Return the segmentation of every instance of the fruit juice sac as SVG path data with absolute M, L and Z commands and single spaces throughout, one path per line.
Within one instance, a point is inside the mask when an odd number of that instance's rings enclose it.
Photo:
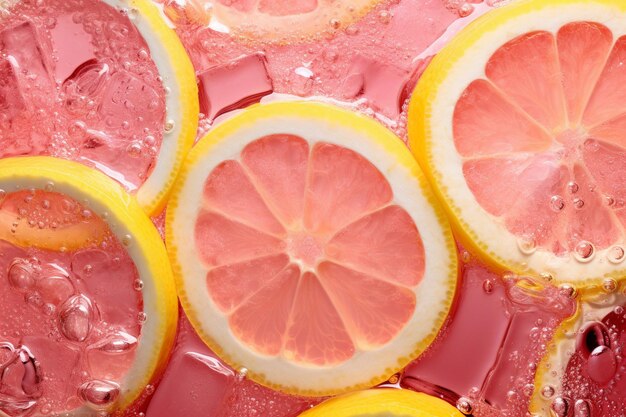
M 165 92 L 144 40 L 126 15 L 97 0 L 45 0 L 45 7 L 33 0 L 24 0 L 12 6 L 8 14 L 0 15 L 0 157 L 23 155 L 49 155 L 74 160 L 99 169 L 120 182 L 129 191 L 135 191 L 150 174 L 162 142 L 165 113 Z
M 141 335 L 143 300 L 136 267 L 123 246 L 108 230 L 101 219 L 79 203 L 59 193 L 33 190 L 4 193 L 0 204 L 0 308 L 3 319 L 0 323 L 0 410 L 11 417 L 67 411 L 86 406 L 96 409 L 109 406 L 120 394 L 120 384 L 134 360 L 136 346 Z M 40 242 L 44 245 L 52 245 L 57 236 L 66 234 L 85 244 L 75 248 L 37 248 L 27 242 Z M 93 235 L 95 230 L 103 234 Z M 77 239 L 87 236 L 86 240 Z

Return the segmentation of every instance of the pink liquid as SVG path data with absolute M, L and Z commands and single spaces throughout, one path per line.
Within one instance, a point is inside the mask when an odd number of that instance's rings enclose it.
M 162 141 L 165 112 L 165 92 L 145 42 L 126 15 L 97 0 L 45 0 L 45 8 L 33 0 L 19 2 L 6 17 L 0 17 L 0 157 L 20 155 L 49 155 L 74 160 L 99 169 L 117 180 L 129 191 L 133 191 L 145 181 L 152 169 Z
M 120 393 L 120 384 L 134 360 L 136 344 L 141 332 L 141 323 L 138 318 L 143 309 L 142 295 L 135 284 L 138 274 L 134 264 L 119 241 L 110 235 L 96 245 L 92 245 L 76 250 L 63 252 L 20 247 L 8 241 L 0 240 L 0 313 L 4 319 L 0 323 L 0 409 L 11 417 L 34 414 L 45 414 L 75 409 L 89 403 L 95 406 L 106 406 L 115 401 Z M 6 196 L 0 206 L 0 210 L 12 212 L 33 220 L 33 225 L 25 224 L 18 226 L 40 230 L 49 229 L 53 223 L 57 225 L 57 233 L 63 233 L 64 224 L 81 224 L 87 212 L 91 222 L 87 227 L 91 227 L 96 218 L 78 203 L 57 193 L 47 192 L 19 192 Z

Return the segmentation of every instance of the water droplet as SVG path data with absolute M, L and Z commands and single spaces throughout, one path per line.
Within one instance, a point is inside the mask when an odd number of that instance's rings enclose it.
M 124 246 L 128 246 L 131 244 L 132 240 L 132 236 L 128 234 L 127 234 L 122 237 L 122 243 Z
M 17 258 L 11 264 L 8 270 L 8 280 L 12 288 L 23 292 L 33 287 L 35 280 L 35 270 L 32 264 L 25 259 Z
M 573 299 L 577 297 L 578 293 L 577 289 L 571 284 L 566 283 L 559 285 L 559 289 L 562 294 L 567 297 L 571 299 Z
M 92 408 L 100 409 L 105 408 L 112 403 L 118 398 L 120 391 L 119 385 L 114 382 L 105 380 L 93 379 L 95 380 L 88 381 L 84 383 L 79 387 L 78 394 L 80 398 Z
M 172 132 L 175 126 L 175 122 L 173 120 L 169 120 L 165 122 L 164 127 L 165 132 L 170 133 L 168 132 Z
M 611 278 L 608 278 L 603 280 L 602 285 L 602 289 L 607 293 L 612 293 L 616 291 L 618 287 L 617 281 Z
M 91 302 L 85 295 L 76 295 L 71 297 L 61 306 L 59 314 L 60 329 L 63 335 L 68 339 L 75 342 L 82 342 L 87 338 L 92 328 L 93 312 L 93 307 Z
M 493 292 L 494 285 L 492 280 L 488 279 L 483 282 L 483 289 L 485 293 L 490 294 Z
M 137 338 L 123 331 L 119 331 L 108 335 L 103 339 L 90 346 L 90 348 L 99 350 L 106 353 L 116 354 L 121 353 L 125 353 L 133 349 L 137 346 Z
M 615 264 L 620 263 L 624 260 L 626 254 L 624 248 L 621 246 L 617 245 L 612 247 L 608 250 L 608 252 L 607 257 L 610 262 Z
M 550 407 L 555 417 L 568 417 L 570 413 L 571 405 L 571 401 L 569 398 L 561 397 L 556 397 L 553 401 Z
M 617 363 L 614 352 L 608 346 L 597 346 L 591 353 L 587 362 L 587 372 L 592 380 L 601 385 L 605 385 L 612 380 L 616 372 L 617 367 Z
M 530 236 L 522 236 L 522 237 L 518 239 L 518 247 L 520 251 L 524 254 L 529 255 L 535 252 L 537 248 L 536 247 L 536 243 L 534 238 Z
M 138 141 L 133 141 L 128 145 L 126 150 L 129 155 L 133 157 L 137 157 L 141 156 L 142 150 L 142 143 Z
M 473 411 L 473 407 L 472 403 L 470 399 L 466 397 L 461 397 L 457 400 L 456 405 L 457 409 L 462 413 L 466 415 L 470 415 Z
M 595 251 L 593 244 L 587 241 L 581 241 L 575 246 L 574 251 L 574 256 L 577 261 L 582 262 L 589 262 L 594 257 Z
M 573 194 L 577 193 L 579 190 L 579 186 L 576 182 L 572 181 L 571 181 L 567 183 L 567 188 L 570 193 Z
M 579 198 L 575 198 L 573 201 L 573 206 L 577 209 L 582 209 L 584 206 L 584 202 L 583 200 Z
M 575 401 L 574 410 L 574 417 L 591 417 L 591 409 L 590 405 L 588 401 L 583 399 L 579 399 Z
M 147 320 L 147 314 L 144 312 L 139 312 L 137 315 L 137 320 L 139 323 L 140 324 L 144 324 Z
M 143 289 L 144 285 L 143 281 L 139 279 L 136 279 L 133 284 L 133 288 L 137 291 L 141 291 Z
M 562 197 L 558 195 L 555 195 L 551 197 L 550 202 L 550 206 L 553 211 L 558 212 L 559 212 L 564 209 L 565 205 L 565 201 Z

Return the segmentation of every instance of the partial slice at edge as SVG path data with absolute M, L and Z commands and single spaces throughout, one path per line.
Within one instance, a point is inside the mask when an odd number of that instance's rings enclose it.
M 278 390 L 313 396 L 333 394 L 381 383 L 428 347 L 444 321 L 456 289 L 457 269 L 455 244 L 444 217 L 414 159 L 398 138 L 370 119 L 326 105 L 295 102 L 256 106 L 215 128 L 191 152 L 172 195 L 166 221 L 167 245 L 174 267 L 181 302 L 197 331 L 208 345 L 234 368 L 245 367 L 252 379 Z
M 463 415 L 453 406 L 438 398 L 425 394 L 402 389 L 372 389 L 345 395 L 328 400 L 301 414 L 300 417 L 351 417 L 374 416 L 397 417 L 462 417 Z
M 626 274 L 626 220 L 624 215 L 626 164 L 623 158 L 626 137 L 619 128 L 626 107 L 622 104 L 626 91 L 618 81 L 625 73 L 619 63 L 626 52 L 626 27 L 616 22 L 626 15 L 626 5 L 618 0 L 563 0 L 553 1 L 531 0 L 512 4 L 486 14 L 463 30 L 430 64 L 413 94 L 409 111 L 409 134 L 411 147 L 445 206 L 453 225 L 468 248 L 481 256 L 485 262 L 498 269 L 552 278 L 559 283 L 570 283 L 582 287 L 596 285 L 606 278 L 622 279 Z
M 125 249 L 135 265 L 142 283 L 143 311 L 147 320 L 143 323 L 134 361 L 123 380 L 118 400 L 113 404 L 115 410 L 124 409 L 136 400 L 150 382 L 162 372 L 166 364 L 169 351 L 174 341 L 178 311 L 176 294 L 170 266 L 164 246 L 157 231 L 140 206 L 115 182 L 100 172 L 77 163 L 48 157 L 19 157 L 0 160 L 0 189 L 3 197 L 20 190 L 41 190 L 60 193 L 80 202 L 104 222 L 106 231 L 113 233 L 119 242 L 125 242 Z M 36 242 L 40 228 L 22 224 L 19 228 L 33 228 L 32 232 L 27 232 L 28 241 L 15 240 L 13 236 L 0 234 L 0 238 L 16 245 L 26 244 L 52 251 L 61 251 L 63 247 L 53 247 L 54 243 L 63 241 L 47 240 L 41 243 Z M 92 224 L 87 222 L 75 227 L 75 236 L 90 236 Z M 63 234 L 63 229 L 54 231 L 47 228 L 42 231 L 44 238 L 56 233 Z M 84 407 L 69 412 L 90 415 L 93 411 Z M 12 226 L 0 220 L 0 228 Z

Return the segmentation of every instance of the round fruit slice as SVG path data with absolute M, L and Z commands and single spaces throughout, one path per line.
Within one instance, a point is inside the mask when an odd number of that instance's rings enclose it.
M 147 213 L 158 214 L 164 207 L 167 195 L 187 152 L 193 144 L 196 132 L 198 113 L 197 87 L 193 67 L 181 43 L 174 32 L 165 22 L 158 8 L 148 0 L 47 0 L 45 9 L 32 2 L 12 1 L 1 7 L 0 39 L 3 55 L 0 59 L 0 157 L 28 155 L 47 155 L 73 160 L 98 169 L 120 182 L 128 191 L 135 194 Z
M 619 22 L 626 16 L 626 4 L 618 0 L 560 0 L 554 1 L 532 0 L 516 3 L 491 12 L 467 27 L 433 60 L 414 92 L 409 112 L 411 146 L 445 204 L 454 225 L 468 246 L 481 253 L 487 263 L 516 272 L 552 275 L 559 281 L 571 281 L 579 285 L 596 282 L 602 277 L 625 277 L 626 213 L 623 209 L 626 202 L 626 137 L 623 130 L 626 117 L 623 57 L 626 52 L 626 27 Z
M 177 1 L 169 1 L 165 8 L 166 13 L 175 21 L 180 20 L 179 14 L 183 14 L 186 21 L 228 28 L 236 33 L 252 40 L 259 39 L 274 41 L 289 41 L 297 40 L 303 37 L 307 38 L 342 27 L 346 27 L 364 15 L 381 0 L 194 0 L 190 0 L 183 8 Z
M 609 294 L 597 294 L 586 299 L 580 303 L 576 316 L 563 324 L 554 337 L 545 356 L 538 366 L 535 381 L 535 390 L 530 404 L 531 412 L 544 416 L 566 417 L 576 409 L 576 415 L 594 415 L 603 416 L 622 415 L 626 410 L 626 400 L 623 394 L 626 388 L 626 383 L 624 379 L 623 352 L 626 347 L 626 318 L 624 314 L 626 305 L 626 295 L 620 292 Z
M 462 417 L 463 415 L 455 408 L 441 399 L 421 393 L 417 393 L 409 390 L 391 389 L 373 389 L 349 394 L 331 399 L 301 414 L 300 417 L 372 417 L 376 416 L 395 417 Z
M 0 160 L 0 339 L 0 415 L 44 415 L 91 416 L 123 409 L 136 400 L 147 385 L 164 367 L 175 333 L 177 313 L 177 298 L 167 254 L 158 233 L 139 205 L 116 183 L 100 172 L 77 163 L 48 157 L 20 157 Z
M 234 367 L 245 367 L 253 380 L 281 390 L 306 395 L 324 395 L 372 385 L 384 381 L 427 347 L 443 323 L 454 295 L 457 276 L 456 249 L 444 217 L 416 163 L 400 140 L 374 121 L 327 105 L 292 102 L 257 106 L 215 128 L 191 152 L 168 206 L 166 225 L 167 245 L 178 282 L 179 297 L 192 323 L 206 343 Z

